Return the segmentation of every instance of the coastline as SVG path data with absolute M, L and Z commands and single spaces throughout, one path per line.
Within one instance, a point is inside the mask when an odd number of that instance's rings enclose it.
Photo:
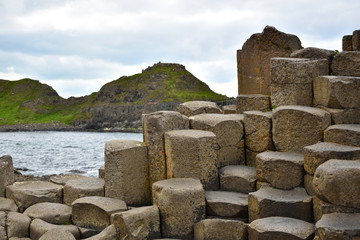
M 34 123 L 26 124 L 4 125 L 0 125 L 0 132 L 22 132 L 51 131 L 61 131 L 84 132 L 120 132 L 141 133 L 143 129 L 137 128 L 139 129 L 131 128 L 114 128 L 92 129 L 80 127 L 77 127 L 69 125 L 62 123 L 56 123 L 52 122 L 50 123 Z

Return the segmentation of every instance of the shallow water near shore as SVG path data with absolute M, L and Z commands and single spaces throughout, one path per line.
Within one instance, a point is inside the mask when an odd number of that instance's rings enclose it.
M 66 173 L 78 173 L 89 176 L 97 176 L 99 167 L 104 164 L 104 148 L 107 141 L 118 139 L 128 139 L 142 141 L 142 133 L 108 132 L 67 132 L 45 131 L 39 132 L 0 132 L 0 156 L 5 155 L 12 155 L 14 168 L 23 169 L 19 171 L 25 175 L 41 176 L 46 175 Z

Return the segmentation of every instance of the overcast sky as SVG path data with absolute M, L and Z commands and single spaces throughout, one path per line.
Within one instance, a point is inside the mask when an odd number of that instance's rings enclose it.
M 342 36 L 352 34 L 353 30 L 360 29 L 360 0 L 328 0 L 324 1 L 304 0 L 258 0 L 115 0 L 0 0 L 0 79 L 15 80 L 27 77 L 38 80 L 51 86 L 63 97 L 87 95 L 100 89 L 102 85 L 121 76 L 135 74 L 159 61 L 181 63 L 198 78 L 208 84 L 214 91 L 231 96 L 237 96 L 236 52 L 253 33 L 261 32 L 266 25 L 274 26 L 281 31 L 297 35 L 302 42 L 303 47 L 315 47 L 341 50 Z

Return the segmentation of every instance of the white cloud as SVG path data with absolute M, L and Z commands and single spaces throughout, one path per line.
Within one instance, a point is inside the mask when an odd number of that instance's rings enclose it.
M 358 27 L 360 2 L 356 0 L 343 1 L 327 0 L 314 1 L 306 0 L 283 1 L 279 0 L 270 1 L 230 0 L 219 1 L 213 0 L 136 0 L 132 1 L 122 0 L 11 0 L 0 0 L 0 21 L 3 25 L 0 29 L 0 78 L 30 77 L 51 83 L 61 95 L 82 95 L 98 89 L 96 82 L 109 81 L 123 75 L 130 75 L 140 72 L 143 68 L 156 62 L 177 62 L 185 65 L 188 70 L 215 90 L 230 96 L 236 95 L 236 62 L 235 53 L 254 32 L 261 32 L 266 25 L 273 25 L 281 31 L 298 35 L 305 47 L 315 47 L 341 50 L 341 39 L 344 34 L 350 34 Z M 14 67 L 13 70 L 6 67 Z

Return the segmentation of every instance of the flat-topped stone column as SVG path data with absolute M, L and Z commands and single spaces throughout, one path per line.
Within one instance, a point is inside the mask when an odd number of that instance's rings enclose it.
M 276 106 L 291 105 L 313 106 L 313 81 L 316 77 L 330 74 L 329 73 L 329 64 L 327 59 L 312 60 L 304 58 L 273 58 L 270 60 L 271 72 L 271 103 Z
M 360 213 L 333 213 L 329 214 L 325 214 L 316 224 L 316 234 L 314 239 L 318 240 L 323 239 L 338 239 L 340 240 L 351 239 L 355 240 L 359 238 L 360 234 Z
M 71 219 L 72 214 L 72 210 L 70 206 L 64 204 L 56 203 L 45 202 L 43 203 L 38 203 L 34 205 L 31 206 L 24 211 L 24 214 L 28 216 L 32 219 L 34 219 L 38 218 L 43 220 L 49 223 L 62 225 L 63 224 L 70 221 Z
M 153 239 L 161 237 L 160 226 L 160 215 L 158 207 L 154 206 L 146 206 L 144 207 L 134 208 L 124 212 L 117 213 L 111 214 L 111 221 L 116 227 L 119 231 L 120 235 L 120 239 Z
M 231 191 L 243 193 L 247 193 L 255 191 L 257 178 L 256 175 L 256 169 L 253 167 L 241 165 L 233 165 L 229 166 L 222 167 L 219 171 L 220 185 L 220 189 L 224 191 Z
M 124 201 L 129 205 L 136 206 L 144 205 L 150 202 L 150 188 L 148 178 L 148 169 L 149 165 L 147 155 L 147 148 L 142 142 L 131 140 L 113 140 L 106 143 L 105 148 L 105 196 L 120 199 Z
M 264 186 L 255 192 L 249 193 L 249 222 L 253 221 L 260 218 L 275 216 L 289 217 L 298 219 L 309 222 L 313 222 L 312 211 L 312 197 L 306 194 L 305 189 L 301 188 L 297 188 L 290 190 L 282 190 L 273 188 L 269 186 Z
M 199 222 L 194 225 L 194 239 L 199 240 L 205 240 L 209 239 L 216 240 L 230 239 L 235 240 L 244 240 L 248 239 L 247 236 L 247 224 L 241 221 L 232 220 L 218 219 L 206 219 Z
M 237 96 L 236 101 L 237 101 L 236 105 L 236 109 L 237 113 L 241 114 L 245 112 L 246 111 L 269 111 L 270 109 L 270 96 L 266 95 L 258 94 L 248 94 L 250 95 L 244 94 L 242 94 Z
M 360 124 L 341 124 L 337 125 L 333 125 L 327 128 L 325 132 L 324 133 L 324 141 L 327 142 L 331 142 L 346 145 L 358 147 L 360 147 Z
M 330 142 L 320 142 L 313 145 L 308 146 L 304 147 L 304 168 L 307 173 L 311 175 L 314 175 L 316 169 L 323 163 L 330 159 L 344 159 L 349 160 L 360 159 L 360 147 L 348 146 Z
M 321 109 L 303 106 L 282 106 L 275 109 L 273 113 L 273 140 L 277 151 L 282 151 L 286 152 L 290 151 L 295 152 L 302 152 L 304 146 L 312 145 L 320 141 L 322 141 L 325 129 L 331 124 L 331 118 L 329 113 Z
M 254 240 L 277 239 L 305 240 L 312 240 L 314 236 L 315 228 L 313 224 L 307 222 L 292 218 L 284 217 L 269 217 L 256 220 L 250 223 L 248 230 L 249 235 L 249 239 Z
M 13 199 L 18 207 L 20 212 L 22 212 L 27 208 L 37 203 L 44 202 L 49 202 L 62 203 L 63 201 L 62 196 L 63 198 L 63 186 L 43 181 L 26 181 L 24 182 L 16 182 L 6 188 L 6 196 L 11 199 Z
M 317 196 L 333 204 L 338 205 L 349 207 L 360 208 L 360 160 L 353 160 L 349 161 L 345 160 L 337 160 L 331 159 L 321 165 L 316 169 L 313 182 L 314 188 L 316 192 Z
M 221 114 L 222 112 L 218 105 L 216 103 L 208 101 L 188 101 L 190 102 L 186 102 L 179 105 L 178 110 L 178 111 L 182 114 L 189 117 L 192 116 L 205 113 L 212 113 Z
M 343 51 L 338 53 L 334 58 L 331 65 L 331 69 L 332 75 L 343 76 L 351 76 L 360 77 L 360 52 L 359 50 L 357 51 Z
M 125 202 L 121 200 L 117 199 L 104 197 L 90 196 L 91 197 L 86 197 L 75 200 L 72 204 L 72 220 L 74 224 L 80 227 L 89 228 L 97 230 L 102 230 L 111 224 L 111 216 L 113 213 L 125 211 L 127 210 L 127 206 Z
M 360 93 L 359 95 L 360 87 L 360 77 L 333 76 L 322 76 L 314 79 L 314 101 L 316 105 L 321 105 L 330 108 L 340 109 L 347 108 L 351 108 L 360 109 Z
M 273 187 L 281 189 L 290 189 L 301 186 L 303 182 L 303 178 L 304 172 L 303 168 L 304 162 L 304 158 L 303 154 L 299 153 L 283 152 L 273 152 L 269 151 L 258 154 L 256 158 L 256 167 L 257 177 L 259 181 L 266 182 L 270 183 Z
M 206 190 L 214 190 L 219 189 L 217 152 L 218 146 L 215 134 L 209 131 L 195 130 L 173 130 L 165 133 L 165 148 L 167 159 L 166 163 L 167 165 L 167 178 L 195 178 L 200 180 Z
M 218 158 L 219 166 L 233 165 L 237 165 L 244 164 L 245 162 L 244 141 L 243 137 L 244 133 L 243 120 L 243 115 L 239 114 L 201 114 L 190 117 L 190 128 L 198 130 L 210 131 L 215 134 L 220 148 L 218 151 Z
M 8 155 L 6 155 L 0 157 L 0 197 L 5 197 L 6 186 L 11 185 L 14 181 L 14 171 L 13 166 L 12 157 Z
M 192 239 L 193 235 L 193 225 L 201 220 L 205 219 L 205 194 L 202 185 L 199 180 L 188 178 L 177 178 L 155 182 L 152 187 L 153 203 L 160 209 L 161 228 L 162 238 Z
M 71 206 L 72 202 L 76 200 L 77 199 L 88 196 L 104 196 L 104 187 L 105 183 L 103 179 L 98 178 L 94 177 L 83 177 L 85 178 L 80 178 L 67 181 L 63 189 L 63 200 L 64 204 Z
M 143 130 L 143 139 L 148 149 L 149 174 L 149 178 L 150 190 L 153 183 L 157 181 L 166 179 L 165 147 L 164 140 L 164 133 L 171 130 L 188 129 L 189 127 L 189 121 L 187 117 L 175 111 L 160 111 L 149 114 L 142 114 Z
M 268 111 L 267 112 L 255 111 L 244 111 L 244 116 L 245 136 L 246 148 L 254 152 L 261 152 L 269 150 L 274 150 L 274 147 L 272 139 L 272 112 Z

